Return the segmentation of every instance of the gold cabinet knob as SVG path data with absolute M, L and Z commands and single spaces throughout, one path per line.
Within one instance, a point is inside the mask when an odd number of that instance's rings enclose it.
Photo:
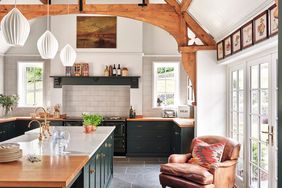
M 95 169 L 91 169 L 88 171 L 92 174 L 95 173 Z

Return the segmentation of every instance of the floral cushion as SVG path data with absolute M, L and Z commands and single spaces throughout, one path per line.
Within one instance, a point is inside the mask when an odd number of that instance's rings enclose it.
M 211 165 L 215 164 L 221 161 L 221 160 L 225 145 L 225 143 L 223 143 L 209 144 L 201 140 L 197 139 L 193 142 L 195 142 L 194 147 L 192 153 L 192 157 L 188 162 L 188 163 L 193 164 L 197 164 L 204 167 L 208 169 L 210 169 Z

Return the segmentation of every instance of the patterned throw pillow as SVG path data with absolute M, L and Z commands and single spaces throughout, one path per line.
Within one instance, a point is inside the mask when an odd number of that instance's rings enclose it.
M 196 164 L 204 167 L 208 169 L 210 169 L 211 164 L 215 164 L 221 161 L 221 160 L 225 145 L 225 143 L 223 143 L 209 144 L 201 140 L 197 139 L 196 138 L 192 154 L 192 158 L 187 162 L 191 164 Z

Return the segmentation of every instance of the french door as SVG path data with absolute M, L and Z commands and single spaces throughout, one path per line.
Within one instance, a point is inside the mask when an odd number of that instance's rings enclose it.
M 237 168 L 237 179 L 236 183 L 238 187 L 259 188 L 277 188 L 277 175 L 276 171 L 277 151 L 276 137 L 277 111 L 276 105 L 277 101 L 277 89 L 276 78 L 277 54 L 271 54 L 248 61 L 230 69 L 230 78 L 232 87 L 230 89 L 230 127 L 229 132 L 231 137 L 239 141 L 242 146 Z

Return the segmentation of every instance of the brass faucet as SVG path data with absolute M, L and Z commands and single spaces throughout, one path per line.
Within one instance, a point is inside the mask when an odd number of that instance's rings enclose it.
M 44 139 L 42 138 L 47 138 L 46 134 L 44 133 L 47 132 L 51 137 L 50 129 L 50 125 L 48 120 L 47 122 L 47 110 L 46 112 L 45 108 L 41 107 L 37 107 L 35 110 L 35 114 L 37 114 L 37 111 L 41 109 L 42 110 L 44 111 L 44 122 L 41 122 L 35 119 L 33 119 L 33 120 L 29 122 L 28 126 L 30 129 L 31 123 L 36 122 L 39 124 L 40 131 L 38 139 L 41 141 Z

